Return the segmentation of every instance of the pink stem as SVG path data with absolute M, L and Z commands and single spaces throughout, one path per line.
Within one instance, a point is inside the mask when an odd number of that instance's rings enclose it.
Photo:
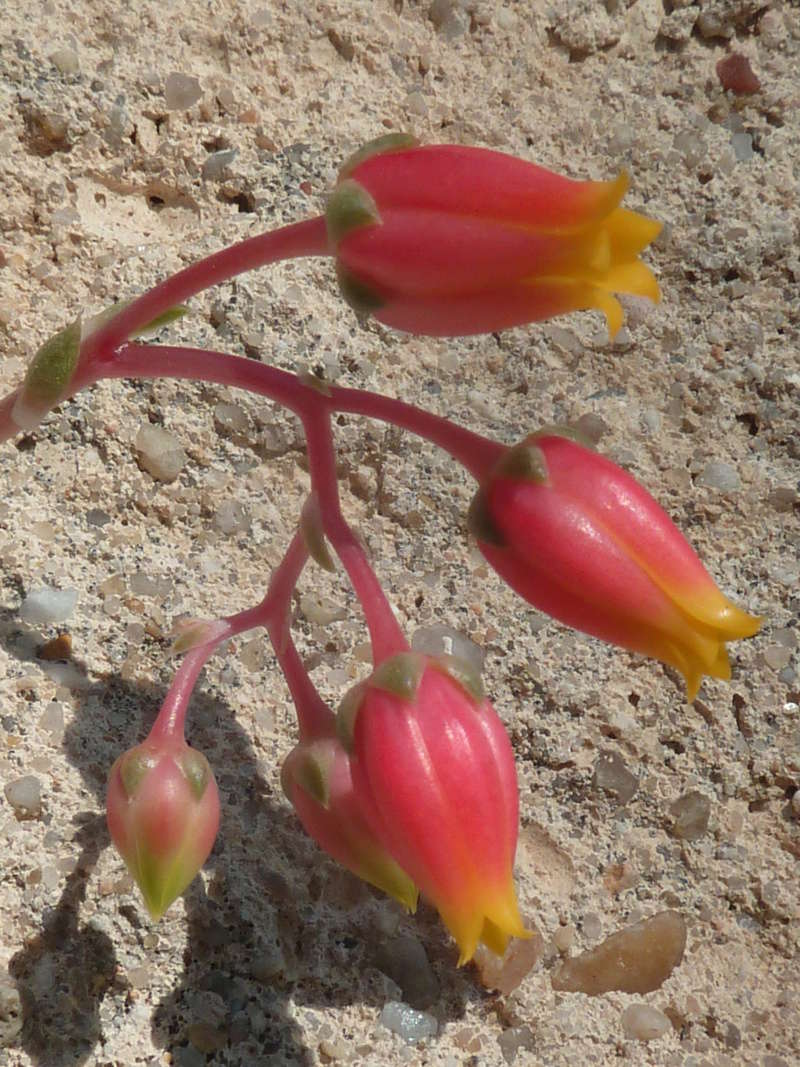
M 288 616 L 292 593 L 305 564 L 308 554 L 301 534 L 296 533 L 285 555 L 273 573 L 266 595 L 258 605 L 224 618 L 228 628 L 215 638 L 188 652 L 176 673 L 150 734 L 151 739 L 183 738 L 186 715 L 192 692 L 204 665 L 223 640 L 262 625 L 267 629 L 280 667 L 285 677 L 297 710 L 301 738 L 308 740 L 330 734 L 335 728 L 335 717 L 312 683 L 291 637 Z
M 469 471 L 478 482 L 482 481 L 505 450 L 505 446 L 402 401 L 371 392 L 330 386 L 327 396 L 306 385 L 293 374 L 252 360 L 208 350 L 126 343 L 119 348 L 111 364 L 88 366 L 76 375 L 73 391 L 106 378 L 172 378 L 201 380 L 243 389 L 265 396 L 300 415 L 325 410 L 363 415 L 396 425 L 422 437 L 446 451 Z
M 136 299 L 85 341 L 81 357 L 84 363 L 96 358 L 111 359 L 115 348 L 138 330 L 197 293 L 237 275 L 280 260 L 316 255 L 329 255 L 329 247 L 325 218 L 320 216 L 241 241 L 181 270 Z
M 408 645 L 361 544 L 343 517 L 340 505 L 335 450 L 332 435 L 329 414 L 322 409 L 303 416 L 312 486 L 318 498 L 320 514 L 324 530 L 347 572 L 364 614 L 371 640 L 373 661 L 376 665 L 388 657 L 408 649 Z
M 206 662 L 217 646 L 217 641 L 192 650 L 186 655 L 174 677 L 172 683 L 150 732 L 148 739 L 153 741 L 182 740 L 184 736 L 185 719 L 190 698 L 199 676 Z
M 330 387 L 330 406 L 334 411 L 363 415 L 398 426 L 426 439 L 446 451 L 470 473 L 480 483 L 506 450 L 506 446 L 454 424 L 447 419 L 428 412 L 402 401 L 379 394 L 348 388 Z

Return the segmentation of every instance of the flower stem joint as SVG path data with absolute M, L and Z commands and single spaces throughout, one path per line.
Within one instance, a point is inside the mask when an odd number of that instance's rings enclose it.
M 512 873 L 518 830 L 518 794 L 513 753 L 503 725 L 482 692 L 479 678 L 464 663 L 449 657 L 434 658 L 413 653 L 400 653 L 378 664 L 372 675 L 346 696 L 337 714 L 337 729 L 345 749 L 350 752 L 354 793 L 385 847 L 437 909 L 458 944 L 461 964 L 471 959 L 480 940 L 499 955 L 503 953 L 511 936 L 529 937 L 519 914 Z
M 117 758 L 110 773 L 107 794 L 107 819 L 111 838 L 139 887 L 152 918 L 158 920 L 171 904 L 189 885 L 209 855 L 219 827 L 219 795 L 214 777 L 206 757 L 181 740 L 172 739 L 159 742 L 146 741 Z
M 330 248 L 335 257 L 343 295 L 359 313 L 372 314 L 384 324 L 419 335 L 456 336 L 491 332 L 580 309 L 597 308 L 605 313 L 611 337 L 620 329 L 624 313 L 614 293 L 629 293 L 659 301 L 659 288 L 651 271 L 639 259 L 639 254 L 660 232 L 661 224 L 619 206 L 628 184 L 627 174 L 606 182 L 571 180 L 514 157 L 481 148 L 446 145 L 419 146 L 413 138 L 399 133 L 370 143 L 345 164 L 326 211 Z
M 742 611 L 722 594 L 685 538 L 657 503 L 631 476 L 607 459 L 560 434 L 544 431 L 509 449 L 475 495 L 468 520 L 483 555 L 503 579 L 532 605 L 566 624 L 617 645 L 660 659 L 678 669 L 686 680 L 689 699 L 694 699 L 704 674 L 728 680 L 731 671 L 724 642 L 757 633 L 761 620 Z

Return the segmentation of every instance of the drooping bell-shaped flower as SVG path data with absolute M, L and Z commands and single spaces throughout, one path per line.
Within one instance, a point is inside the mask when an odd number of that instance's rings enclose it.
M 694 699 L 704 673 L 725 680 L 731 676 L 725 642 L 755 634 L 761 620 L 742 611 L 722 594 L 683 535 L 659 505 L 629 474 L 602 456 L 563 435 L 543 431 L 507 451 L 475 495 L 470 511 L 470 525 L 482 553 L 505 581 L 534 606 L 570 626 L 626 648 L 652 656 L 676 667 L 685 676 L 689 698 Z
M 159 919 L 175 899 L 185 890 L 209 855 L 219 827 L 219 797 L 215 780 L 206 757 L 180 739 L 169 737 L 155 741 L 147 740 L 119 757 L 112 768 L 107 789 L 107 821 L 112 840 L 140 889 L 149 912 L 154 919 Z
M 528 937 L 518 909 L 512 873 L 518 831 L 518 793 L 513 753 L 503 725 L 482 692 L 479 679 L 457 660 L 403 652 L 383 661 L 369 678 L 346 696 L 337 716 L 340 735 L 351 756 L 352 779 L 356 796 L 388 851 L 436 907 L 460 948 L 460 964 L 471 959 L 480 940 L 502 955 L 511 936 Z
M 284 792 L 294 807 L 307 833 L 332 857 L 357 876 L 392 896 L 411 912 L 416 909 L 418 893 L 414 883 L 389 854 L 373 830 L 374 821 L 365 816 L 363 801 L 354 794 L 349 756 L 337 737 L 319 737 L 309 741 L 301 741 L 291 752 L 282 766 L 281 779 Z
M 580 309 L 597 308 L 605 314 L 612 337 L 621 326 L 624 313 L 614 293 L 629 293 L 659 301 L 659 288 L 651 270 L 638 259 L 641 252 L 660 232 L 661 224 L 619 206 L 629 181 L 624 172 L 612 181 L 575 181 L 511 156 L 480 148 L 452 145 L 420 146 L 406 135 L 390 135 L 368 145 L 345 164 L 326 211 L 331 250 L 335 254 L 343 294 L 358 311 L 372 314 L 385 324 L 417 334 L 454 336 L 490 332 Z

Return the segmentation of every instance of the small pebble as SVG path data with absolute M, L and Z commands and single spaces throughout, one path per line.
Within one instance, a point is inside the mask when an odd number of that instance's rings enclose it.
M 474 963 L 478 971 L 482 985 L 486 988 L 495 990 L 502 995 L 508 995 L 518 988 L 522 982 L 536 965 L 544 953 L 544 941 L 538 930 L 529 922 L 526 924 L 532 935 L 529 939 L 521 939 L 513 938 L 502 957 L 498 957 L 483 945 L 479 945 L 474 956 Z
M 249 421 L 246 413 L 242 407 L 236 404 L 224 403 L 220 402 L 215 406 L 213 415 L 217 432 L 244 434 L 249 428 Z
M 405 1003 L 418 1010 L 430 1007 L 439 997 L 439 985 L 422 944 L 414 935 L 402 935 L 380 943 L 375 956 L 375 966 L 399 986 L 402 992 Z
M 342 1041 L 325 1039 L 321 1041 L 318 1047 L 321 1058 L 325 1061 L 337 1061 L 347 1059 L 349 1053 L 348 1046 Z
M 651 1041 L 668 1032 L 671 1026 L 669 1018 L 661 1011 L 651 1006 L 644 1004 L 634 1004 L 629 1006 L 623 1011 L 621 1019 L 623 1029 L 627 1037 L 641 1041 Z
M 179 440 L 172 434 L 160 427 L 144 423 L 136 434 L 135 445 L 140 466 L 159 482 L 170 483 L 176 480 L 187 460 L 186 454 Z
M 710 799 L 698 791 L 691 791 L 682 796 L 671 805 L 670 812 L 674 820 L 672 831 L 673 835 L 681 840 L 692 841 L 696 840 L 705 834 L 708 828 L 711 806 Z
M 483 670 L 485 653 L 483 649 L 462 633 L 443 624 L 437 624 L 416 629 L 411 639 L 411 650 L 433 656 L 445 654 L 454 656 L 464 661 L 480 674 Z
M 705 487 L 718 489 L 722 492 L 731 492 L 740 488 L 740 481 L 738 473 L 730 464 L 723 462 L 709 462 L 697 479 L 697 484 Z
M 686 923 L 678 912 L 667 910 L 626 928 L 612 935 L 595 948 L 576 957 L 564 961 L 551 973 L 552 988 L 558 991 L 577 992 L 593 995 L 614 991 L 643 994 L 659 988 L 682 959 L 686 941 Z
M 621 755 L 615 751 L 610 749 L 601 752 L 595 765 L 592 782 L 592 786 L 595 791 L 601 791 L 615 795 L 621 806 L 627 804 L 635 794 L 638 788 L 639 781 L 636 775 L 630 771 Z
M 14 1043 L 22 1030 L 23 1020 L 23 1013 L 19 994 L 16 986 L 10 978 L 3 975 L 0 979 L 0 1047 L 6 1047 Z
M 224 500 L 217 508 L 214 514 L 213 521 L 214 527 L 223 534 L 229 535 L 248 532 L 251 526 L 251 519 L 248 511 L 240 502 L 233 500 Z
M 41 729 L 52 735 L 57 736 L 63 734 L 64 730 L 64 715 L 63 706 L 60 702 L 54 701 L 50 701 L 46 706 L 42 714 L 39 719 L 39 725 Z
M 736 159 L 740 162 L 746 162 L 751 160 L 754 154 L 752 140 L 752 136 L 745 131 L 740 133 L 734 133 L 731 137 L 731 145 Z
M 21 606 L 19 612 L 23 620 L 31 624 L 36 625 L 59 623 L 66 621 L 72 613 L 77 603 L 79 593 L 74 589 L 59 590 L 51 587 L 43 586 L 28 593 Z
M 389 1030 L 397 1034 L 409 1045 L 415 1044 L 427 1038 L 434 1037 L 438 1034 L 438 1021 L 432 1016 L 424 1012 L 418 1011 L 399 1001 L 389 1001 L 382 1010 L 379 1017 L 379 1022 Z
M 164 90 L 166 107 L 170 110 L 184 110 L 189 108 L 199 101 L 202 95 L 202 89 L 197 78 L 189 76 L 179 72 L 173 72 L 167 77 Z
M 497 1041 L 504 1059 L 509 1064 L 514 1062 L 520 1050 L 532 1051 L 535 1046 L 534 1034 L 528 1026 L 515 1026 L 503 1031 L 498 1037 Z
M 768 646 L 764 650 L 762 654 L 764 661 L 771 669 L 778 671 L 782 669 L 788 665 L 791 659 L 791 650 L 781 645 L 774 644 Z
M 733 52 L 716 63 L 716 72 L 723 89 L 732 91 L 736 95 L 747 95 L 756 93 L 761 89 L 760 81 L 753 71 L 748 58 L 740 53 Z
M 37 819 L 41 812 L 41 781 L 33 775 L 27 775 L 9 782 L 4 789 L 6 798 L 14 810 L 16 816 L 19 821 Z
M 213 181 L 221 178 L 225 169 L 233 163 L 238 154 L 238 148 L 221 150 L 211 153 L 204 162 L 202 168 L 202 175 L 205 180 Z
M 80 69 L 79 58 L 77 52 L 69 48 L 61 48 L 53 52 L 49 57 L 54 66 L 63 74 L 72 75 L 78 74 Z
M 339 621 L 347 618 L 347 612 L 345 608 L 329 598 L 311 594 L 305 594 L 300 597 L 299 604 L 301 612 L 309 622 L 323 626 L 335 621 Z

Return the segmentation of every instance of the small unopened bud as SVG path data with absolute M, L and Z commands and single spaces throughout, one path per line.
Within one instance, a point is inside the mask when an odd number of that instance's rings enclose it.
M 151 916 L 157 920 L 187 887 L 209 855 L 215 839 L 219 823 L 219 796 L 213 774 L 205 756 L 182 741 L 146 741 L 118 758 L 111 770 L 107 794 L 107 821 L 112 840 L 140 889 Z

